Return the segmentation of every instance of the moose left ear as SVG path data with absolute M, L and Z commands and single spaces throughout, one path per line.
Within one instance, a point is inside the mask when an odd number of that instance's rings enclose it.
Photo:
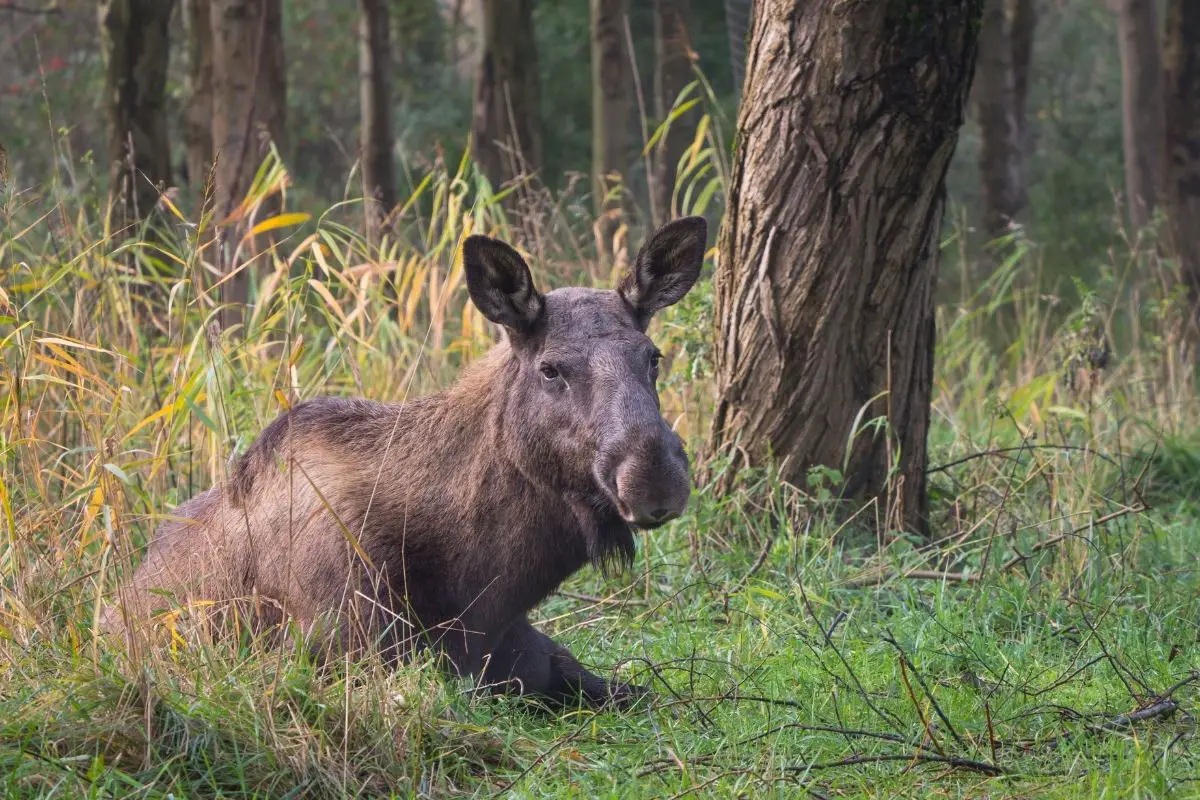
M 656 311 L 680 301 L 693 286 L 700 274 L 707 237 L 707 222 L 703 217 L 693 216 L 679 219 L 664 225 L 646 242 L 639 252 L 632 268 L 621 281 L 617 291 L 633 310 L 640 326 L 644 331 Z

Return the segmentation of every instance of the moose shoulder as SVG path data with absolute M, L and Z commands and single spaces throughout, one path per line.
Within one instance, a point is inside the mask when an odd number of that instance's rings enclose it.
M 328 643 L 351 647 L 374 641 L 393 659 L 426 645 L 440 651 L 457 674 L 476 676 L 499 691 L 530 693 L 561 703 L 578 697 L 593 705 L 631 699 L 634 687 L 607 684 L 527 621 L 526 613 L 584 564 L 628 561 L 634 552 L 633 528 L 653 528 L 683 513 L 690 493 L 689 466 L 681 441 L 660 414 L 656 383 L 660 354 L 645 332 L 654 312 L 683 298 L 699 276 L 707 234 L 706 221 L 695 216 L 668 223 L 648 240 L 616 290 L 565 288 L 540 294 L 521 255 L 501 241 L 473 235 L 462 246 L 469 297 L 486 317 L 504 328 L 507 336 L 446 391 L 402 404 L 326 398 L 304 402 L 271 423 L 236 465 L 229 481 L 186 502 L 155 535 L 145 559 L 103 618 L 105 629 L 115 632 L 149 618 L 164 591 L 181 603 L 197 599 L 244 604 L 260 622 L 278 623 L 285 614 L 332 637 Z

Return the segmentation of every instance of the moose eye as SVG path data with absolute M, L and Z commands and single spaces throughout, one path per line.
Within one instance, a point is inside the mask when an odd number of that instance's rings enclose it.
M 544 364 L 540 366 L 539 370 L 544 379 L 551 381 L 556 380 L 559 376 L 559 371 L 549 364 Z
M 657 373 L 662 356 L 661 352 L 655 351 L 650 354 L 650 367 L 653 372 Z

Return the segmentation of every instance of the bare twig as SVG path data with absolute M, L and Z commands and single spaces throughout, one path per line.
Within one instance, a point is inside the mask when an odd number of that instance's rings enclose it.
M 727 597 L 737 594 L 746 584 L 753 575 L 764 565 L 768 558 L 775 542 L 777 536 L 773 535 L 767 538 L 756 559 L 747 573 L 742 576 L 733 587 L 732 587 L 725 593 Z
M 785 767 L 786 772 L 806 772 L 864 764 L 903 761 L 918 763 L 935 763 L 982 773 L 987 775 L 996 776 L 1005 774 L 1005 770 L 991 763 L 967 759 L 923 753 L 904 754 L 856 755 L 837 761 Z
M 1018 553 L 1000 566 L 1000 572 L 1004 572 L 1027 561 L 1036 553 L 1053 547 L 1066 540 L 1077 536 L 1089 530 L 1130 514 L 1143 513 L 1148 507 L 1140 501 L 1138 505 L 1122 508 L 1104 515 L 1067 533 L 1056 535 L 1034 545 L 1027 554 Z
M 890 632 L 885 632 L 883 640 L 895 648 L 901 660 L 902 667 L 906 664 L 913 674 L 924 693 L 929 700 L 935 712 L 942 721 L 957 744 L 965 750 L 967 745 L 958 733 L 949 718 L 940 707 L 932 693 L 918 671 L 909 659 L 903 649 Z
M 1093 455 L 1115 466 L 1119 466 L 1119 461 L 1101 452 L 1089 447 L 1063 444 L 1028 444 L 1023 446 L 1002 448 L 973 453 L 950 462 L 927 469 L 927 474 L 942 472 L 965 463 L 982 458 L 1006 456 L 1012 453 L 1020 453 L 1035 450 L 1052 450 L 1068 452 L 1079 452 Z
M 880 570 L 876 571 L 872 574 L 854 579 L 844 584 L 848 588 L 860 588 L 873 585 L 879 585 L 894 577 L 904 579 L 927 580 L 954 583 L 978 583 L 981 578 L 980 574 L 965 572 L 947 572 L 935 570 L 919 569 L 911 569 L 899 574 L 890 573 Z

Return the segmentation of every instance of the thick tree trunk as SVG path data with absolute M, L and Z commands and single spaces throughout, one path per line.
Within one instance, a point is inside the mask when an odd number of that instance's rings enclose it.
M 632 72 L 626 45 L 626 0 L 590 0 L 592 100 L 592 166 L 593 188 L 597 214 L 603 218 L 601 237 L 604 248 L 608 247 L 620 213 L 621 199 L 613 190 L 617 187 L 613 175 L 622 176 L 628 164 L 628 135 L 631 104 Z
M 99 7 L 105 64 L 110 193 L 117 226 L 127 225 L 150 214 L 157 205 L 160 185 L 164 188 L 170 179 L 170 164 L 165 106 L 165 92 L 169 51 L 168 27 L 174 3 L 170 0 L 107 0 Z
M 1162 175 L 1162 150 L 1165 133 L 1165 116 L 1162 85 L 1162 68 L 1159 48 L 1156 0 L 1118 0 L 1118 28 L 1123 77 L 1122 105 L 1124 126 L 1125 185 L 1130 222 L 1136 230 L 1148 224 L 1158 200 L 1158 184 Z
M 1020 132 L 1018 128 L 1013 48 L 1009 33 L 1004 0 L 986 0 L 980 35 L 978 61 L 974 86 L 974 97 L 977 107 L 981 133 L 979 164 L 983 190 L 983 228 L 990 239 L 1003 235 L 1023 204 Z
M 660 122 L 666 119 L 681 91 L 693 80 L 688 22 L 690 15 L 690 0 L 655 0 L 655 39 L 656 49 L 655 94 L 656 113 Z M 656 148 L 652 204 L 654 226 L 658 226 L 673 218 L 672 200 L 679 160 L 691 141 L 694 131 L 696 114 L 694 109 L 673 121 Z
M 236 209 L 251 187 L 253 177 L 267 152 L 266 144 L 271 141 L 282 151 L 286 119 L 286 87 L 282 33 L 282 0 L 212 0 L 213 108 L 212 126 L 213 144 L 217 159 L 215 197 L 215 210 L 219 219 L 223 219 Z M 240 322 L 248 296 L 249 272 L 243 268 L 222 284 L 225 309 L 222 320 L 225 328 Z M 226 270 L 236 268 L 228 248 L 222 247 L 220 257 Z M 236 242 L 238 237 L 226 235 L 227 240 Z
M 709 451 L 730 455 L 734 468 L 774 460 L 785 479 L 802 486 L 813 464 L 840 469 L 848 457 L 844 489 L 848 495 L 887 497 L 888 524 L 926 530 L 926 435 L 929 423 L 935 331 L 933 298 L 946 170 L 955 149 L 974 66 L 983 0 L 910 0 L 906 2 L 841 3 L 836 0 L 763 0 L 755 8 L 727 214 L 719 240 L 719 267 L 715 283 L 718 336 L 715 351 L 718 392 Z M 889 432 L 874 433 L 866 421 L 885 416 Z
M 359 0 L 360 18 L 359 78 L 361 123 L 360 138 L 362 171 L 365 201 L 365 216 L 368 240 L 377 243 L 383 232 L 384 221 L 396 203 L 391 114 L 391 65 L 388 0 Z
M 519 176 L 537 171 L 541 166 L 540 91 L 532 12 L 533 0 L 482 0 L 482 50 L 476 84 L 472 134 L 474 158 L 495 188 Z
M 1166 68 L 1166 147 L 1164 165 L 1163 199 L 1167 217 L 1170 251 L 1177 258 L 1183 279 L 1188 287 L 1196 318 L 1200 320 L 1200 5 L 1194 0 L 1168 0 L 1166 15 L 1167 36 L 1164 57 Z
M 212 166 L 213 158 L 212 126 L 213 112 L 213 73 L 212 50 L 211 0 L 184 0 L 186 13 L 188 69 L 187 78 L 188 90 L 183 123 L 183 136 L 185 144 L 188 182 L 199 191 L 203 191 Z

